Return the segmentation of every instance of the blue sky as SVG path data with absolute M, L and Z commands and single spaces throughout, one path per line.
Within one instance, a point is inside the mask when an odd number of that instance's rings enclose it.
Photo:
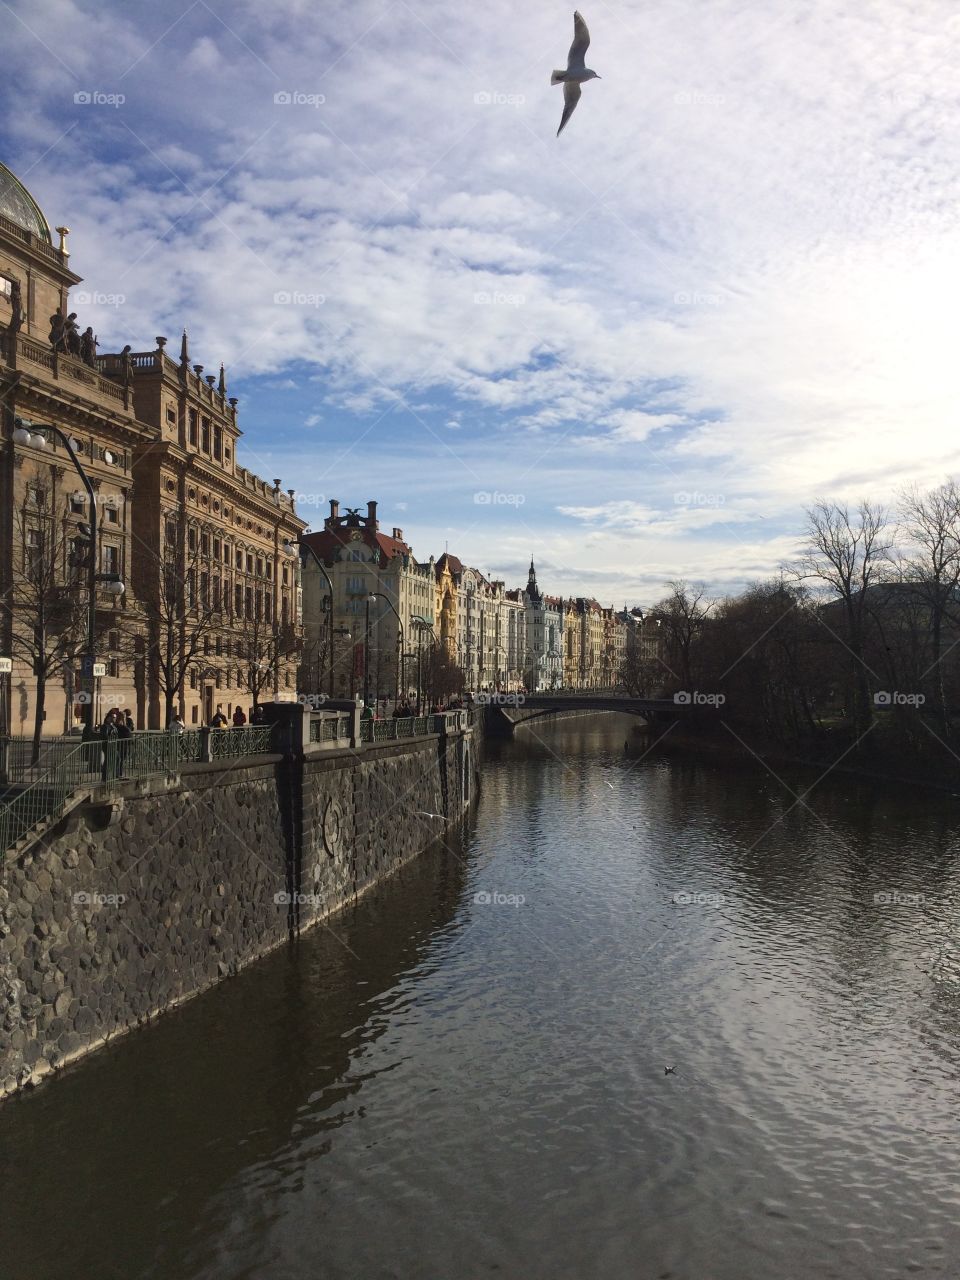
M 401 526 L 420 557 L 449 549 L 489 573 L 522 583 L 532 553 L 547 587 L 616 602 L 655 602 L 666 579 L 685 576 L 719 594 L 772 571 L 796 549 L 804 505 L 817 496 L 888 499 L 904 483 L 935 484 L 958 467 L 955 300 L 960 296 L 960 18 L 939 3 L 730 0 L 584 4 L 592 39 L 588 64 L 600 72 L 559 140 L 561 92 L 548 83 L 572 39 L 572 8 L 551 3 L 355 0 L 348 4 L 187 0 L 152 5 L 68 0 L 0 1 L 5 46 L 0 157 L 27 183 L 51 222 L 70 225 L 72 260 L 92 301 L 75 307 L 109 351 L 190 330 L 192 358 L 214 373 L 223 359 L 241 412 L 243 462 L 301 493 L 300 513 L 318 525 L 330 496 L 354 507 L 377 498 L 384 527 Z

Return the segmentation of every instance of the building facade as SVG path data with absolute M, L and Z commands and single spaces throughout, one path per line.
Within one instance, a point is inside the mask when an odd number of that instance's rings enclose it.
M 298 560 L 283 549 L 296 544 L 305 525 L 296 515 L 291 495 L 251 474 L 237 459 L 237 401 L 226 396 L 225 375 L 202 377 L 202 365 L 190 366 L 185 334 L 178 362 L 167 355 L 163 336 L 151 351 L 98 354 L 94 332 L 70 311 L 69 290 L 81 281 L 69 266 L 65 227 L 55 248 L 47 221 L 22 184 L 0 164 L 0 398 L 3 427 L 0 518 L 0 654 L 11 661 L 0 730 L 29 734 L 37 722 L 44 737 L 98 723 L 108 706 L 130 711 L 137 728 L 162 728 L 176 712 L 189 724 L 206 723 L 219 703 L 229 716 L 238 704 L 247 715 L 258 700 L 295 695 L 300 642 Z M 59 434 L 69 438 L 78 466 Z

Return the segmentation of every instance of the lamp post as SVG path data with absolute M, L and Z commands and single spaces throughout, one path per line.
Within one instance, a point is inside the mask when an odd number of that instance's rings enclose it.
M 75 441 L 54 424 L 37 424 L 16 416 L 13 434 L 13 443 L 39 450 L 45 449 L 48 443 L 45 432 L 50 432 L 63 444 L 73 465 L 80 477 L 87 495 L 89 511 L 87 529 L 80 525 L 80 533 L 89 537 L 90 551 L 88 574 L 87 642 L 84 668 L 89 680 L 90 699 L 88 717 L 84 730 L 84 736 L 92 736 L 95 713 L 97 682 L 95 657 L 96 643 L 96 595 L 98 582 L 103 582 L 106 592 L 120 596 L 125 588 L 122 579 L 115 575 L 98 573 L 98 534 L 96 496 L 90 479 L 78 460 Z
M 377 596 L 372 592 L 366 596 L 365 605 L 364 663 L 364 674 L 363 699 L 365 708 L 369 705 L 369 643 L 370 621 L 370 604 L 376 602 Z
M 283 542 L 283 551 L 289 558 L 295 558 L 299 555 L 303 560 L 309 555 L 322 575 L 328 587 L 330 595 L 329 626 L 329 697 L 334 697 L 334 665 L 333 661 L 335 628 L 334 627 L 334 591 L 333 584 L 319 555 L 309 543 L 303 542 L 296 544 L 288 539 Z M 338 633 L 349 637 L 349 632 L 341 627 Z
M 397 676 L 395 699 L 395 707 L 400 699 L 400 690 L 402 686 L 406 694 L 404 661 L 405 637 L 403 622 L 398 610 L 384 593 L 371 592 L 373 598 L 382 600 L 397 618 L 399 629 L 399 649 L 400 661 Z
M 422 615 L 413 615 L 412 621 L 418 632 L 418 670 L 417 693 L 417 714 L 421 715 L 422 681 L 422 637 L 424 631 L 428 631 L 433 641 L 435 649 L 439 646 L 439 642 L 431 625 Z

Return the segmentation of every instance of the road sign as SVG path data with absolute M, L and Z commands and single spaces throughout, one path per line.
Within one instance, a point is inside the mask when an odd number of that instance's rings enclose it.
M 93 677 L 104 677 L 106 674 L 106 663 L 96 662 L 93 665 Z
M 8 657 L 0 657 L 0 674 L 12 674 L 12 659 Z
M 94 661 L 91 655 L 83 655 L 81 662 L 81 671 L 83 676 L 87 678 L 92 677 L 102 677 L 106 675 L 106 664 L 101 662 Z

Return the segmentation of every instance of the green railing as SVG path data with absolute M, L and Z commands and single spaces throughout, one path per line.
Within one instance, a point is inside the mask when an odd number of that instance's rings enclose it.
M 243 757 L 249 755 L 267 754 L 271 751 L 272 731 L 269 726 L 244 726 L 210 731 L 211 756 L 214 760 Z
M 116 765 L 110 751 L 104 752 L 99 741 L 75 744 L 70 752 L 60 754 L 55 764 L 39 778 L 0 807 L 0 850 L 7 850 L 40 823 L 54 819 L 62 813 L 70 796 L 79 791 L 92 789 L 109 775 L 107 771 Z

